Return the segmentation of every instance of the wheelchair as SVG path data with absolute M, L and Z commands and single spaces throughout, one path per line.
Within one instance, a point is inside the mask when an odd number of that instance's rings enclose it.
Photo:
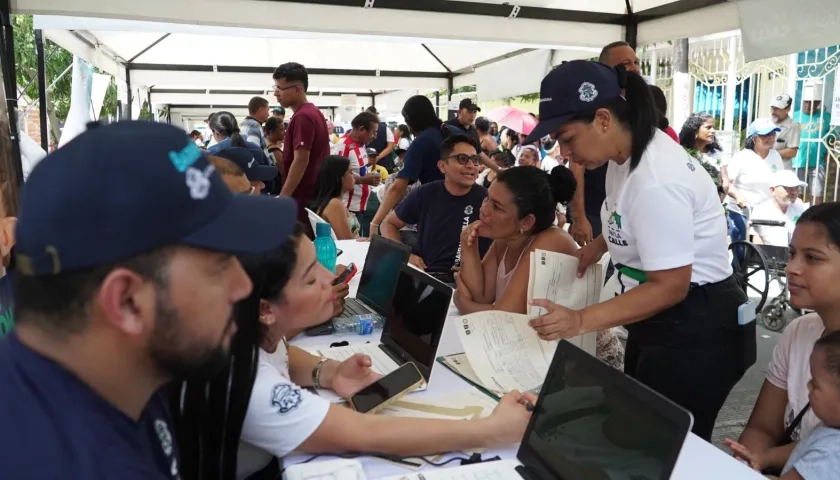
M 734 278 L 749 296 L 759 295 L 759 301 L 756 307 L 756 314 L 760 322 L 769 330 L 779 332 L 783 330 L 786 325 L 785 312 L 792 308 L 789 299 L 785 270 L 789 259 L 789 251 L 787 246 L 778 246 L 755 244 L 749 241 L 737 241 L 730 244 Z M 753 226 L 763 226 L 777 228 L 786 228 L 785 222 L 765 220 L 753 220 L 749 223 Z M 775 283 L 781 285 L 781 293 L 768 301 L 770 286 Z

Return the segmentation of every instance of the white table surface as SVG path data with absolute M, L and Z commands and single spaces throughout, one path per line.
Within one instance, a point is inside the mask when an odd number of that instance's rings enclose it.
M 721 450 L 690 433 L 684 445 L 671 478 L 675 480 L 706 480 L 713 478 L 718 480 L 739 479 L 754 479 L 759 480 L 765 478 Z M 455 393 L 474 388 L 442 365 L 435 364 L 427 390 L 411 394 L 412 398 L 432 397 Z M 347 240 L 337 242 L 338 248 L 344 252 L 338 259 L 339 263 L 346 265 L 353 261 L 359 269 L 359 273 L 350 281 L 350 296 L 354 295 L 357 289 L 369 243 Z M 379 336 L 331 336 L 311 337 L 300 335 L 289 343 L 305 349 L 320 347 L 328 347 L 331 342 L 344 341 L 354 344 L 378 342 Z M 436 357 L 463 352 L 457 332 L 457 322 L 453 321 L 458 315 L 457 309 L 451 304 Z M 394 464 L 364 456 L 361 460 L 368 478 L 377 479 L 413 472 Z M 483 459 L 498 455 L 504 459 L 515 459 L 519 445 L 512 445 L 507 448 L 488 451 L 482 454 Z M 307 460 L 312 455 L 299 455 L 294 454 L 283 460 L 286 466 Z M 446 467 L 457 466 L 456 461 Z M 426 465 L 425 469 L 434 468 Z

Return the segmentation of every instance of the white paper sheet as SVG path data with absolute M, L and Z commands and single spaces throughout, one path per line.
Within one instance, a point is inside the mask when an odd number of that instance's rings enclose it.
M 466 354 L 475 373 L 485 387 L 491 390 L 506 392 L 514 390 L 534 391 L 542 385 L 556 347 L 556 342 L 543 342 L 528 324 L 529 316 L 495 311 L 485 311 L 459 318 L 459 335 Z
M 538 249 L 533 252 L 531 258 L 531 280 L 528 291 L 529 299 L 545 299 L 574 310 L 579 310 L 599 302 L 603 283 L 603 266 L 599 263 L 590 266 L 582 278 L 577 278 L 577 272 L 579 261 L 573 256 Z M 529 307 L 530 316 L 537 316 L 545 313 L 544 309 L 537 307 Z

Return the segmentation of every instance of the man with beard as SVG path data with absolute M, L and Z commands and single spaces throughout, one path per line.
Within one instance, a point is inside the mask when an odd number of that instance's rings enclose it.
M 289 235 L 295 219 L 295 207 L 290 199 L 232 194 L 199 149 L 180 129 L 168 125 L 148 122 L 121 122 L 107 126 L 92 124 L 90 129 L 37 164 L 23 189 L 17 229 L 15 288 L 17 326 L 0 344 L 0 466 L 4 478 L 141 479 L 178 479 L 178 456 L 162 386 L 174 378 L 212 373 L 225 363 L 233 332 L 232 305 L 249 294 L 253 286 L 234 254 L 262 252 Z

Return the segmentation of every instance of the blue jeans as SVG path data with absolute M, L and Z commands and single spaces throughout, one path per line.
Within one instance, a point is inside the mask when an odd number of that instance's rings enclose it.
M 730 221 L 730 238 L 732 242 L 746 241 L 748 232 L 747 227 L 747 220 L 745 216 L 739 213 L 730 211 L 729 213 Z M 743 247 L 736 246 L 734 250 L 735 255 L 740 259 L 743 259 L 744 255 Z

